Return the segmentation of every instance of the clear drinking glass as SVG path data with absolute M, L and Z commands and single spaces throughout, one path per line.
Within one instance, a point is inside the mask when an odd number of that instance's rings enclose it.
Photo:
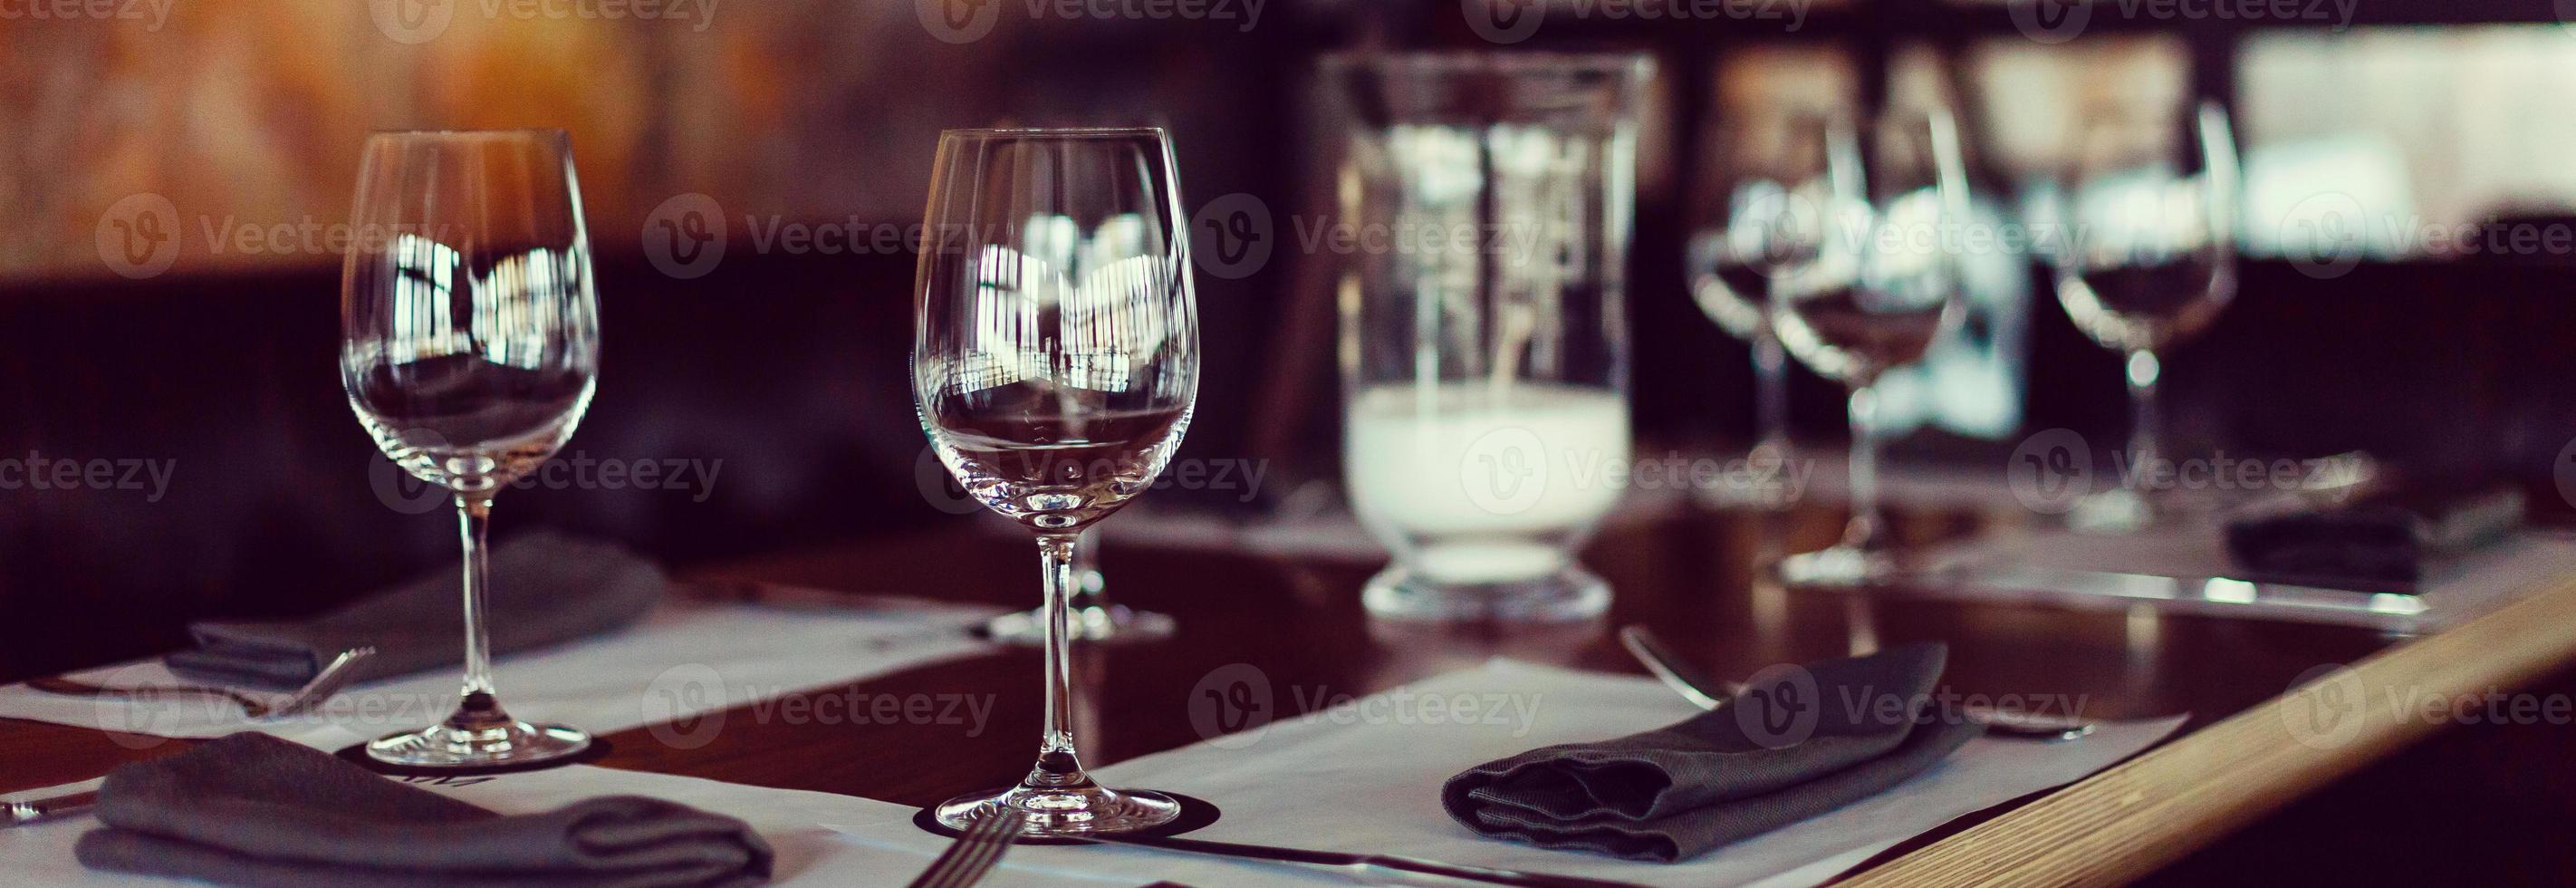
M 1876 470 L 1879 460 L 1876 381 L 1885 371 L 1918 361 L 1940 333 L 1957 323 L 1961 288 L 1952 226 L 1967 218 L 1968 193 L 1958 138 L 1950 116 L 1939 110 L 1890 114 L 1872 128 L 1866 149 L 1841 126 L 1829 129 L 1830 236 L 1809 268 L 1778 283 L 1771 304 L 1772 319 L 1788 352 L 1812 370 L 1850 390 L 1850 520 L 1841 543 L 1823 550 L 1790 556 L 1777 565 L 1783 580 L 1804 585 L 1865 585 L 1890 579 L 1899 570 L 1879 510 Z
M 573 433 L 593 395 L 598 357 L 598 312 L 582 210 L 568 138 L 561 130 L 387 133 L 373 136 L 364 147 L 343 282 L 341 375 L 354 412 L 388 458 L 415 476 L 452 491 L 460 513 L 464 561 L 465 676 L 458 710 L 441 724 L 372 741 L 367 752 L 378 761 L 425 767 L 462 767 L 539 761 L 578 753 L 590 745 L 589 736 L 576 728 L 518 722 L 501 707 L 491 675 L 484 605 L 491 583 L 484 550 L 489 513 L 496 491 L 545 462 Z
M 2097 493 L 2078 503 L 2072 517 L 2082 526 L 2110 530 L 2143 528 L 2172 513 L 2171 497 L 2143 485 L 2165 458 L 2156 395 L 2161 369 L 2160 351 L 2207 328 L 2231 299 L 2235 289 L 2234 253 L 2238 170 L 2233 132 L 2223 107 L 2206 101 L 2185 115 L 2103 111 L 2086 116 L 2061 214 L 2071 231 L 2058 255 L 2058 297 L 2077 327 L 2101 345 L 2123 353 L 2134 421 L 2124 463 L 2117 474 L 2134 482 Z
M 1689 242 L 1686 271 L 1694 300 L 1718 327 L 1751 346 L 1756 379 L 1756 449 L 1784 459 L 1788 451 L 1788 360 L 1769 318 L 1768 304 L 1774 280 L 1798 274 L 1816 259 L 1825 236 L 1824 209 L 1831 197 L 1826 154 L 1828 118 L 1809 114 L 1784 114 L 1755 120 L 1733 121 L 1712 131 L 1701 161 L 1705 177 L 1694 198 L 1701 227 Z
M 1642 55 L 1461 54 L 1339 55 L 1326 65 L 1355 117 L 1342 173 L 1342 226 L 1353 236 L 1340 285 L 1346 483 L 1360 518 L 1395 555 L 1391 566 L 1366 584 L 1363 602 L 1381 617 L 1451 620 L 1580 620 L 1606 610 L 1609 588 L 1575 562 L 1571 552 L 1620 498 L 1630 445 L 1624 275 L 1632 215 L 1635 117 L 1650 64 Z
M 1019 785 L 997 793 L 970 794 L 940 804 L 935 816 L 954 828 L 995 809 L 1022 818 L 1022 836 L 1062 836 L 1133 831 L 1167 823 L 1180 813 L 1176 801 L 1159 793 L 1114 790 L 1094 784 L 1078 760 L 1068 659 L 1074 552 L 1079 534 L 1148 488 L 1178 445 L 1191 419 L 1199 371 L 1198 335 L 1186 233 L 1171 146 L 1162 129 L 951 130 L 938 145 L 918 269 L 913 380 L 920 422 L 943 462 L 977 501 L 1029 528 L 1037 536 L 1045 598 L 1044 727 L 1037 764 Z

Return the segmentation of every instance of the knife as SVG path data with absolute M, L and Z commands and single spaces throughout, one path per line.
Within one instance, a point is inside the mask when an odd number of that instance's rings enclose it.
M 16 826 L 82 815 L 91 810 L 100 794 L 95 790 L 81 792 L 49 798 L 19 801 L 0 802 L 0 814 L 5 814 L 5 822 L 0 822 L 0 828 Z
M 1085 841 L 1150 848 L 1181 853 L 1300 864 L 1344 869 L 1360 874 L 1376 871 L 1395 871 L 1524 888 L 1644 888 L 1632 883 L 1508 870 L 1449 863 L 1405 856 L 1322 851 L 1171 837 L 1152 837 L 1113 835 L 1084 835 Z

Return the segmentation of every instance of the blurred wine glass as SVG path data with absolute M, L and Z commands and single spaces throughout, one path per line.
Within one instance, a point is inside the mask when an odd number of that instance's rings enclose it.
M 1039 545 L 1044 596 L 1044 721 L 1037 763 L 1018 786 L 954 798 L 936 807 L 938 821 L 961 831 L 983 816 L 1016 816 L 1022 836 L 1072 836 L 1145 830 L 1178 817 L 1179 803 L 1163 794 L 1105 788 L 1089 778 L 1079 758 L 1068 649 L 1078 536 L 1149 488 L 1183 438 L 1193 412 L 1200 364 L 1194 294 L 1172 151 L 1162 129 L 953 130 L 943 134 L 936 155 L 917 277 L 913 386 L 920 423 L 942 461 L 975 500 L 1031 530 Z
M 1694 196 L 1700 227 L 1689 243 L 1686 269 L 1693 299 L 1718 327 L 1750 345 L 1756 379 L 1756 451 L 1785 459 L 1790 443 L 1788 429 L 1787 357 L 1769 317 L 1768 306 L 1777 281 L 1803 271 L 1816 260 L 1825 236 L 1825 210 L 1832 196 L 1827 174 L 1830 117 L 1811 114 L 1788 114 L 1721 127 L 1710 134 L 1702 166 L 1708 173 Z
M 2072 516 L 2079 526 L 2102 530 L 2138 529 L 2173 516 L 2174 498 L 2151 485 L 2167 458 L 2157 399 L 2164 350 L 2206 329 L 2231 299 L 2235 289 L 2234 255 L 2238 170 L 2234 140 L 2226 111 L 2215 102 L 2205 102 L 2179 116 L 2106 109 L 2085 116 L 2060 214 L 2067 230 L 2058 254 L 2058 295 L 2075 326 L 2101 345 L 2122 353 L 2133 412 L 2131 436 L 2118 473 L 2124 484 L 2080 500 Z
M 1783 581 L 1801 585 L 1870 585 L 1888 580 L 1900 571 L 1879 512 L 1877 474 L 1880 448 L 1877 381 L 1886 371 L 1919 361 L 1940 333 L 1958 323 L 1961 283 L 1948 228 L 1966 218 L 1967 184 L 1956 131 L 1946 110 L 1884 115 L 1872 129 L 1865 147 L 1840 124 L 1827 129 L 1827 187 L 1822 209 L 1829 231 L 1815 260 L 1799 273 L 1776 280 L 1769 312 L 1785 350 L 1820 376 L 1842 383 L 1850 391 L 1850 519 L 1842 540 L 1830 548 L 1783 558 L 1777 568 Z
M 341 361 L 344 386 L 353 411 L 387 457 L 410 474 L 451 491 L 460 514 L 463 551 L 464 678 L 459 708 L 441 724 L 377 739 L 366 746 L 372 759 L 414 767 L 468 767 L 535 762 L 579 753 L 591 745 L 579 728 L 521 722 L 503 711 L 491 676 L 485 608 L 491 581 L 486 559 L 486 529 L 495 493 L 545 462 L 573 433 L 593 397 L 598 356 L 598 314 L 586 233 L 567 135 L 560 130 L 384 133 L 372 136 L 363 149 L 343 285 Z
M 1136 610 L 1108 599 L 1106 575 L 1099 565 L 1099 532 L 1086 529 L 1074 548 L 1073 581 L 1068 628 L 1073 640 L 1094 643 L 1123 643 L 1156 640 L 1171 637 L 1178 624 L 1166 613 Z M 984 624 L 982 634 L 989 640 L 1017 646 L 1036 646 L 1044 643 L 1045 607 L 995 616 Z

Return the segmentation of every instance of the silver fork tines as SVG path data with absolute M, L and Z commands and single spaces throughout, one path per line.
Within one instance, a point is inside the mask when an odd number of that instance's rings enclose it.
M 974 884 L 997 865 L 1016 837 L 1022 820 L 1014 811 L 993 808 L 986 811 L 926 870 L 910 884 L 909 888 L 965 888 Z

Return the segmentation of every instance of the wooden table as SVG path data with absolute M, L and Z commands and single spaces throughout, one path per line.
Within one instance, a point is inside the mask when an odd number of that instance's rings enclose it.
M 2383 757 L 2441 726 L 2377 703 L 2343 710 L 2313 694 L 2284 695 L 2296 679 L 2329 664 L 2360 664 L 2333 680 L 2375 702 L 2393 691 L 2420 697 L 2568 682 L 2558 670 L 2576 654 L 2576 582 L 2551 588 L 2495 615 L 2432 637 L 2396 640 L 2369 630 L 2219 618 L 1937 600 L 1894 591 L 1863 595 L 1784 588 L 1754 579 L 1761 551 L 1821 546 L 1834 532 L 1835 515 L 1804 511 L 1775 518 L 1689 510 L 1603 532 L 1584 557 L 1618 592 L 1608 621 L 1546 632 L 1410 631 L 1366 619 L 1355 591 L 1377 565 L 1352 559 L 1167 548 L 1134 536 L 1114 537 L 1102 555 L 1117 600 L 1176 615 L 1183 630 L 1171 641 L 1085 650 L 1074 665 L 1087 697 L 1080 724 L 1090 764 L 1104 764 L 1201 741 L 1191 716 L 1192 691 L 1217 668 L 1246 663 L 1268 678 L 1279 718 L 1342 695 L 1361 695 L 1501 655 L 1594 669 L 1639 672 L 1605 630 L 1645 622 L 1714 672 L 1729 675 L 1923 638 L 1949 642 L 1951 691 L 2072 700 L 2097 719 L 2193 713 L 2178 739 L 2077 785 L 1968 818 L 1885 853 L 1854 875 L 1856 882 L 2117 881 L 2143 876 Z M 616 733 L 607 765 L 920 804 L 1015 780 L 1028 768 L 1037 732 L 1038 663 L 1034 651 L 1010 650 L 930 666 L 806 696 L 956 694 L 990 699 L 988 724 L 933 718 L 870 724 L 782 717 L 783 707 L 731 709 L 708 740 L 674 746 L 646 728 Z M 961 526 L 712 568 L 709 573 L 833 589 L 1027 605 L 1036 599 L 1035 555 L 1029 542 Z M 95 777 L 116 763 L 180 749 L 82 728 L 0 720 L 0 791 Z M 2501 727 L 2526 772 L 2567 779 L 2569 758 L 2530 750 L 2567 748 L 2567 726 Z M 1916 536 L 1952 534 L 1972 523 L 1957 518 L 1912 522 Z M 2272 827 L 2297 835 L 2343 828 L 2310 820 Z M 2463 767 L 2445 759 L 2414 768 Z

